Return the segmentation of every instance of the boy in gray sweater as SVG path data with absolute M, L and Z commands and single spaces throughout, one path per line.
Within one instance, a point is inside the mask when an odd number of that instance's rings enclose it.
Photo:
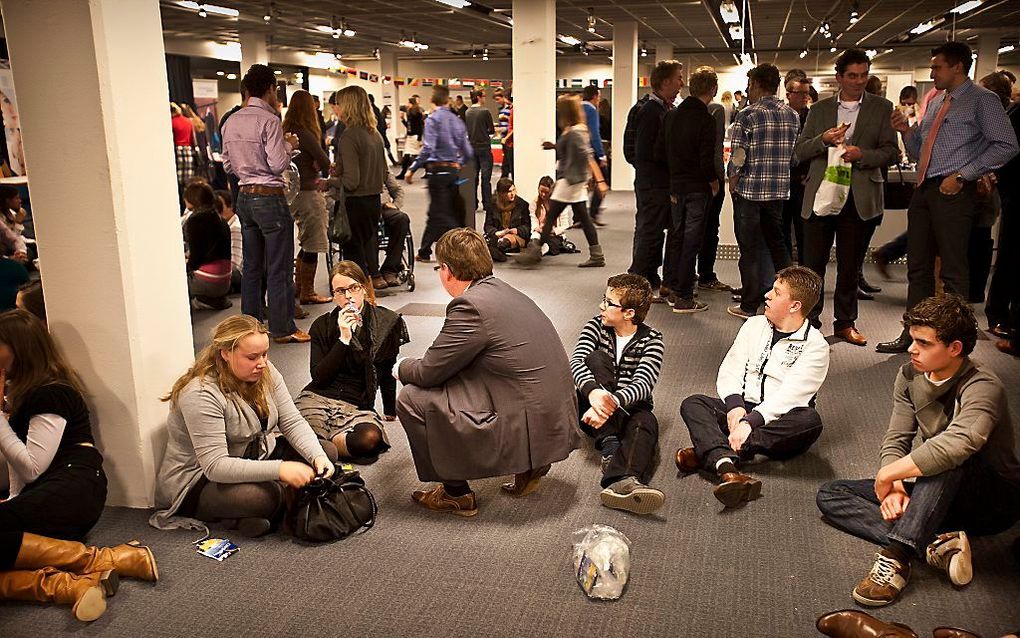
M 836 527 L 882 546 L 870 573 L 853 589 L 853 598 L 862 605 L 881 606 L 893 602 L 908 582 L 913 556 L 924 557 L 931 566 L 947 572 L 953 585 L 967 585 L 973 576 L 968 534 L 989 535 L 1008 530 L 1020 517 L 1020 466 L 1014 448 L 1014 434 L 1004 387 L 996 376 L 969 358 L 977 339 L 977 324 L 972 310 L 961 298 L 950 295 L 926 299 L 904 314 L 903 326 L 911 333 L 911 362 L 900 369 L 895 383 L 893 412 L 881 449 L 881 467 L 875 479 L 833 481 L 821 486 L 816 501 L 825 519 Z M 918 433 L 921 441 L 912 451 L 912 442 Z

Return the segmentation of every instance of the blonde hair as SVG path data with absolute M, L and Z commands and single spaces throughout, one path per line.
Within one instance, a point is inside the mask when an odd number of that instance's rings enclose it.
M 376 300 L 374 286 L 359 265 L 352 261 L 344 260 L 335 264 L 330 273 L 330 288 L 332 289 L 332 281 L 335 276 L 340 275 L 348 277 L 358 283 L 365 289 L 366 299 L 371 305 L 376 305 Z
M 298 90 L 291 96 L 287 112 L 283 121 L 282 127 L 285 132 L 296 133 L 301 130 L 306 130 L 310 132 L 318 139 L 321 135 L 321 131 L 313 98 L 309 92 L 302 90 Z
M 377 121 L 368 98 L 367 92 L 361 86 L 347 86 L 336 93 L 336 105 L 339 112 L 339 118 L 349 127 L 362 127 L 377 132 Z
M 580 100 L 577 95 L 563 95 L 557 99 L 556 108 L 557 119 L 560 125 L 564 129 L 578 125 L 584 125 L 585 119 Z
M 726 104 L 732 103 L 733 99 L 733 94 L 729 91 L 724 91 L 721 95 L 720 99 L 721 103 Z
M 265 417 L 269 416 L 268 399 L 271 383 L 269 368 L 265 369 L 257 383 L 248 383 L 237 379 L 220 353 L 235 350 L 242 339 L 252 334 L 270 334 L 265 326 L 256 319 L 248 315 L 235 315 L 221 321 L 213 330 L 211 343 L 200 352 L 191 368 L 175 382 L 170 392 L 160 399 L 176 405 L 183 389 L 194 379 L 215 376 L 215 383 L 223 395 L 236 402 L 238 398 L 253 406 L 260 416 Z

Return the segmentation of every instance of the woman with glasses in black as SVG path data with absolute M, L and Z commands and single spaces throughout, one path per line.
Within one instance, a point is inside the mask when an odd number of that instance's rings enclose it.
M 390 448 L 382 420 L 393 421 L 396 417 L 396 380 L 391 373 L 401 346 L 409 341 L 406 325 L 401 316 L 386 308 L 377 306 L 373 287 L 363 270 L 353 261 L 341 261 L 333 267 L 330 281 L 335 308 L 314 321 L 311 327 L 310 369 L 311 381 L 294 401 L 302 415 L 320 438 L 335 445 L 341 458 L 374 459 Z M 381 391 L 384 417 L 380 418 L 375 409 L 377 391 Z

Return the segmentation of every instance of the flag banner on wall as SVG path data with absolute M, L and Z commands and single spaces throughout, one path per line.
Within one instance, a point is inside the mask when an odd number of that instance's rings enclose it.
M 375 74 L 370 74 L 368 79 L 372 82 L 378 82 L 379 80 L 379 76 Z
M 588 81 L 588 85 L 597 87 L 599 86 L 599 82 L 597 79 L 593 79 Z
M 488 86 L 488 81 L 483 79 L 476 79 L 475 82 L 476 82 L 476 86 L 480 88 L 484 88 Z
M 403 86 L 405 85 L 405 81 L 402 79 L 397 79 L 393 82 L 397 86 Z
M 459 78 L 450 78 L 448 81 L 448 86 L 451 88 L 461 88 L 462 84 Z
M 570 88 L 582 88 L 584 85 L 582 79 L 578 78 L 574 78 L 570 80 Z
M 464 88 L 474 88 L 475 84 L 474 80 L 466 79 L 462 80 L 461 79 L 461 83 Z
M 428 87 L 430 87 L 434 85 L 434 80 L 431 78 L 425 78 L 421 80 L 421 86 Z
M 347 67 L 346 72 L 348 75 L 356 77 L 358 72 L 356 69 L 352 68 L 348 68 Z
M 640 77 L 639 80 L 639 86 L 642 87 L 646 87 L 650 86 L 648 77 Z
M 358 77 L 362 80 L 368 80 L 369 78 L 369 73 L 367 72 L 362 71 L 358 73 Z
M 502 80 L 489 80 L 489 85 L 495 88 L 503 88 L 504 84 Z
M 383 82 L 387 84 L 391 83 L 392 81 L 392 77 L 388 75 L 384 75 L 386 76 L 383 76 Z
M 417 78 L 412 77 L 408 77 L 407 80 L 407 84 L 411 86 L 420 86 L 420 80 Z
M 602 86 L 605 88 L 611 88 L 612 86 L 612 79 L 610 78 L 608 79 L 603 80 Z

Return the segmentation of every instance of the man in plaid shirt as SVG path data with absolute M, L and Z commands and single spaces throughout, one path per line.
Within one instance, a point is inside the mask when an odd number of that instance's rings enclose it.
M 791 264 L 785 247 L 782 230 L 782 203 L 790 197 L 790 170 L 799 129 L 799 115 L 775 96 L 780 82 L 780 72 L 773 64 L 759 64 L 748 72 L 748 94 L 751 105 L 738 113 L 733 124 L 731 144 L 732 149 L 728 172 L 735 213 L 735 232 L 740 252 L 738 264 L 742 282 L 741 305 L 728 308 L 729 314 L 745 319 L 756 314 L 766 291 L 771 288 L 775 272 Z

